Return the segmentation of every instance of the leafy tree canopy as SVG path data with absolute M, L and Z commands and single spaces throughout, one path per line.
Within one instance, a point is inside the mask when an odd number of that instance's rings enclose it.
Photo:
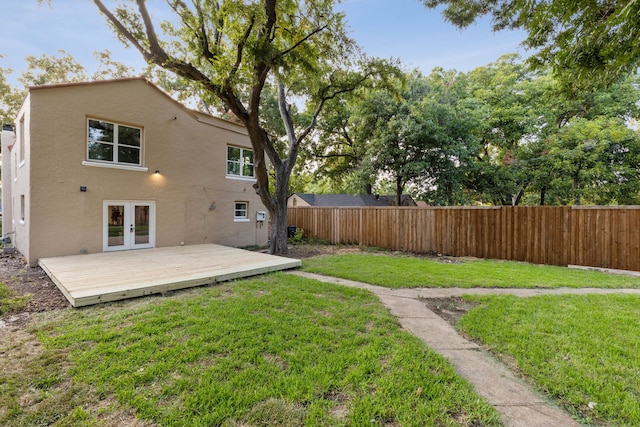
M 521 29 L 529 33 L 523 45 L 535 51 L 529 62 L 539 67 L 550 66 L 563 84 L 570 91 L 590 89 L 610 85 L 637 69 L 640 63 L 640 2 L 636 0 L 476 0 L 421 0 L 426 6 L 432 8 L 445 5 L 443 13 L 446 20 L 461 28 L 467 27 L 483 14 L 492 16 L 494 30 L 511 29 Z
M 17 79 L 21 87 L 11 86 L 7 80 L 7 76 L 11 74 L 13 70 L 0 67 L 0 115 L 3 123 L 13 123 L 19 108 L 26 94 L 26 89 L 31 86 L 77 82 L 93 80 L 101 80 L 134 76 L 136 74 L 134 69 L 112 59 L 110 51 L 94 51 L 93 55 L 99 63 L 93 74 L 88 74 L 86 68 L 81 64 L 70 54 L 63 50 L 59 50 L 57 55 L 44 55 L 36 56 L 30 55 L 25 58 L 26 68 Z
M 547 185 L 547 196 L 550 204 L 595 204 L 599 205 L 618 204 L 637 204 L 639 199 L 640 183 L 640 135 L 629 127 L 619 118 L 601 116 L 592 120 L 580 118 L 575 119 L 557 133 L 550 135 L 545 144 L 547 150 L 544 155 Z
M 308 188 L 318 191 L 364 192 L 367 184 L 376 191 L 396 192 L 400 189 L 431 204 L 451 204 L 478 203 L 501 205 L 536 204 L 633 204 L 640 203 L 640 164 L 637 160 L 637 133 L 631 126 L 640 114 L 638 102 L 640 94 L 637 78 L 629 77 L 608 87 L 580 93 L 568 100 L 560 96 L 563 87 L 550 72 L 543 70 L 533 71 L 516 55 L 506 55 L 495 62 L 466 73 L 435 69 L 428 77 L 409 72 L 401 79 L 390 79 L 391 84 L 365 87 L 329 105 L 321 118 L 318 137 L 311 154 L 319 166 Z

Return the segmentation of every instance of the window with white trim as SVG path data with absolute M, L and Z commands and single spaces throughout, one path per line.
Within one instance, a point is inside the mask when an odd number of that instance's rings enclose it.
M 142 162 L 141 150 L 142 138 L 142 130 L 141 128 L 94 119 L 88 119 L 87 148 L 87 160 L 90 161 L 140 166 Z
M 248 202 L 235 202 L 234 209 L 234 221 L 240 222 L 249 221 L 248 214 Z
M 253 150 L 231 146 L 227 146 L 227 175 L 232 176 L 250 178 L 254 178 L 254 154 Z

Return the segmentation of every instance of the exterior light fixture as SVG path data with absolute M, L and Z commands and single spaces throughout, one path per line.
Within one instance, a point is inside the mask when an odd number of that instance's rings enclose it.
M 159 170 L 155 170 L 155 174 L 157 175 L 161 173 L 160 172 Z

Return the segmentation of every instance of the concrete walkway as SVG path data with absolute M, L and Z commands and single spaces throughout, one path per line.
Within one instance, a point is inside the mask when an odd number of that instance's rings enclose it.
M 431 348 L 448 359 L 454 366 L 457 372 L 474 386 L 477 393 L 483 397 L 501 413 L 503 422 L 506 426 L 519 427 L 567 427 L 580 425 L 565 412 L 546 398 L 526 385 L 502 364 L 476 344 L 461 337 L 450 324 L 430 310 L 418 298 L 439 298 L 459 296 L 466 294 L 508 294 L 524 297 L 546 294 L 556 295 L 569 294 L 596 294 L 617 293 L 640 294 L 639 289 L 596 289 L 592 288 L 574 289 L 495 289 L 473 288 L 469 289 L 449 288 L 391 289 L 353 281 L 298 271 L 292 271 L 288 273 L 321 281 L 369 290 L 379 297 L 382 302 L 399 320 L 402 327 L 419 337 Z

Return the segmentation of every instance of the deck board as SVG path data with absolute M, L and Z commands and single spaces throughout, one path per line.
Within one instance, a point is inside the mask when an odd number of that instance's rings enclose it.
M 294 259 L 276 256 L 213 244 L 185 246 L 90 254 L 59 257 L 43 258 L 39 260 L 39 264 L 63 293 L 73 306 L 77 307 L 135 297 L 213 283 L 297 267 L 301 266 L 301 261 Z

